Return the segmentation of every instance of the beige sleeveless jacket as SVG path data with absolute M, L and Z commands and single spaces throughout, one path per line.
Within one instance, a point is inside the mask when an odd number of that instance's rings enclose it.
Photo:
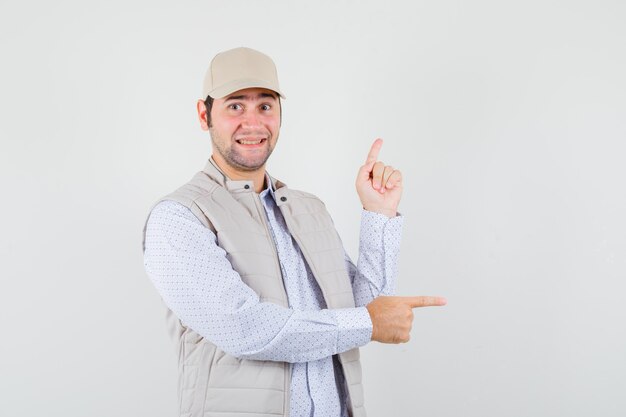
M 290 363 L 239 359 L 226 353 L 182 323 L 169 309 L 167 317 L 170 334 L 176 345 L 179 361 L 179 412 L 181 417 L 265 417 L 288 416 L 291 369 Z M 282 274 L 274 242 L 269 230 L 263 207 L 252 181 L 232 181 L 222 173 L 211 159 L 203 170 L 195 175 L 188 183 L 161 200 L 174 200 L 188 207 L 201 222 L 216 234 L 218 245 L 226 251 L 229 260 L 244 282 L 258 294 L 261 300 L 288 307 L 288 301 L 282 278 Z M 310 194 L 289 189 L 282 183 L 272 178 L 278 205 L 285 219 L 288 229 L 300 248 L 321 289 L 328 308 L 345 308 L 354 307 L 353 293 L 346 269 L 342 244 L 324 204 L 316 197 Z M 350 416 L 365 417 L 359 350 L 353 349 L 338 355 L 345 376 Z

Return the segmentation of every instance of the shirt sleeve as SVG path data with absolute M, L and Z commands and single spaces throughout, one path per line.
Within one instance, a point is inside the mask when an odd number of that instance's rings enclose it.
M 394 295 L 396 290 L 396 278 L 403 222 L 403 218 L 399 213 L 396 217 L 390 218 L 381 214 L 363 210 L 361 218 L 359 255 L 356 267 L 347 254 L 345 256 L 346 264 L 352 284 L 356 306 L 364 306 L 380 295 Z
M 172 201 L 164 201 L 155 206 L 149 218 L 146 229 L 144 264 L 148 275 L 166 304 L 186 325 L 226 352 L 238 358 L 292 362 L 304 362 L 316 360 L 368 344 L 371 338 L 372 325 L 369 314 L 365 307 L 346 309 L 329 309 L 310 311 L 298 311 L 267 302 L 261 302 L 257 294 L 243 282 L 226 257 L 226 252 L 218 246 L 215 234 L 203 225 L 187 207 Z

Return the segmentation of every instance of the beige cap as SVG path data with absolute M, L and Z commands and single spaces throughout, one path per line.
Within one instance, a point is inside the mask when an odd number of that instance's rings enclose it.
M 274 91 L 285 98 L 279 88 L 276 66 L 270 57 L 258 51 L 249 48 L 241 47 L 219 53 L 213 58 L 204 78 L 202 99 L 210 95 L 213 98 L 221 98 L 236 91 L 247 88 L 266 88 Z

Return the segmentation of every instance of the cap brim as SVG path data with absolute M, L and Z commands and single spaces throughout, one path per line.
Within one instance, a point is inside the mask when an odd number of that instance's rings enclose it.
M 274 84 L 264 80 L 254 79 L 240 79 L 220 86 L 206 93 L 214 99 L 222 98 L 234 92 L 248 88 L 265 88 L 276 92 L 280 97 L 284 99 L 286 98 L 282 92 Z

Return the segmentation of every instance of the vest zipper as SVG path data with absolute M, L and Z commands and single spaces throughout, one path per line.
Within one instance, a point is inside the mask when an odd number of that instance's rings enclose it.
M 253 198 L 257 212 L 266 232 L 266 235 L 268 239 L 273 252 L 275 261 L 276 267 L 280 275 L 283 280 L 283 287 L 284 297 L 287 305 L 285 307 L 289 308 L 288 298 L 286 289 L 284 285 L 284 278 L 282 275 L 282 271 L 279 260 L 278 255 L 276 248 L 276 244 L 272 236 L 273 236 L 271 232 L 267 223 L 266 214 L 259 197 L 258 194 L 253 194 Z

